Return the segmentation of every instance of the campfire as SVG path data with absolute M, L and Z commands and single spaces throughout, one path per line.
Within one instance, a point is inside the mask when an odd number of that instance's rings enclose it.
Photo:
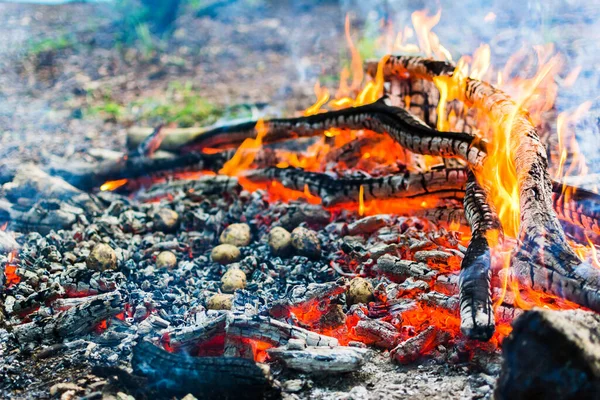
M 167 125 L 129 130 L 127 152 L 93 165 L 5 165 L 0 204 L 0 235 L 3 326 L 0 347 L 30 355 L 40 362 L 74 349 L 96 361 L 93 372 L 135 396 L 183 395 L 257 398 L 294 390 L 296 374 L 336 374 L 358 372 L 376 353 L 392 365 L 410 365 L 431 361 L 446 365 L 498 363 L 503 348 L 505 361 L 496 396 L 506 398 L 522 374 L 552 374 L 551 368 L 570 358 L 544 355 L 544 367 L 510 364 L 527 352 L 520 341 L 530 340 L 541 354 L 546 339 L 561 343 L 573 352 L 573 371 L 586 370 L 586 376 L 597 378 L 595 344 L 581 345 L 582 339 L 593 343 L 600 317 L 600 262 L 595 251 L 599 233 L 598 193 L 565 183 L 565 178 L 585 169 L 571 125 L 590 105 L 586 103 L 573 113 L 553 115 L 561 59 L 548 48 L 537 48 L 537 72 L 529 78 L 511 79 L 491 67 L 489 45 L 455 62 L 432 30 L 440 16 L 415 11 L 413 17 L 417 46 L 407 34 L 388 34 L 380 39 L 389 54 L 377 60 L 362 60 L 352 39 L 350 19 L 346 19 L 346 39 L 353 60 L 341 73 L 338 90 L 315 84 L 316 103 L 295 116 L 252 120 L 202 128 L 177 128 Z M 538 382 L 522 386 L 522 393 L 545 393 Z M 558 143 L 552 144 L 549 119 L 557 120 Z M 582 393 L 596 384 L 567 382 Z M 523 63 L 523 54 L 516 53 L 508 64 Z M 583 339 L 567 325 L 577 327 Z

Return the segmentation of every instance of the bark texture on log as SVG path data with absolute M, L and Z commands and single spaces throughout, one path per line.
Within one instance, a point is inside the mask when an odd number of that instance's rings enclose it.
M 358 202 L 362 186 L 365 200 L 401 198 L 409 198 L 427 195 L 434 195 L 438 197 L 460 197 L 465 188 L 467 177 L 465 169 L 449 169 L 420 173 L 407 172 L 402 174 L 389 175 L 376 178 L 360 177 L 337 178 L 324 173 L 309 172 L 296 168 L 271 168 L 251 171 L 244 176 L 252 181 L 267 181 L 276 180 L 280 182 L 287 188 L 303 191 L 306 185 L 311 193 L 320 197 L 324 205 L 328 206 L 346 202 Z
M 90 332 L 101 322 L 117 314 L 123 310 L 124 303 L 121 295 L 118 291 L 95 296 L 91 299 L 57 314 L 37 321 L 15 326 L 12 331 L 18 342 L 23 346 L 34 344 L 50 344 L 59 342 L 65 339 L 78 338 Z
M 283 347 L 268 349 L 267 352 L 269 356 L 277 360 L 281 360 L 288 368 L 308 373 L 318 373 L 322 374 L 341 373 L 351 372 L 360 369 L 364 362 L 367 349 L 341 346 L 337 346 L 332 348 L 326 347 L 308 347 L 301 349 L 290 349 Z
M 469 179 L 464 200 L 465 216 L 471 228 L 472 237 L 461 265 L 459 285 L 460 301 L 461 331 L 470 338 L 487 341 L 492 337 L 495 329 L 494 312 L 492 308 L 491 291 L 491 253 L 488 241 L 488 235 L 495 231 L 498 237 L 500 230 L 500 223 L 494 211 L 487 202 L 485 191 L 477 182 L 473 173 L 469 171 Z
M 526 312 L 514 322 L 511 334 L 503 341 L 503 367 L 494 396 L 499 400 L 514 399 L 550 398 L 555 399 L 587 399 L 597 398 L 600 391 L 600 315 L 583 310 L 555 311 L 540 309 L 535 309 Z
M 467 104 L 486 113 L 489 118 L 500 124 L 511 123 L 509 134 L 520 192 L 520 226 L 519 239 L 521 243 L 514 255 L 512 263 L 512 270 L 525 285 L 554 294 L 600 312 L 600 271 L 579 259 L 567 242 L 564 232 L 556 214 L 552 207 L 552 186 L 547 167 L 547 155 L 538 135 L 526 112 L 522 110 L 503 92 L 484 82 L 474 79 L 466 78 L 459 91 L 458 98 Z M 388 80 L 392 77 L 401 79 L 410 76 L 428 80 L 432 80 L 434 76 L 452 76 L 455 67 L 447 62 L 429 60 L 421 57 L 393 56 L 388 58 L 384 66 L 384 75 Z M 371 74 L 375 66 L 371 62 L 366 68 Z
M 456 157 L 463 159 L 473 165 L 481 165 L 485 156 L 485 141 L 475 141 L 473 136 L 462 132 L 441 132 L 433 129 L 404 109 L 386 104 L 387 99 L 384 98 L 372 104 L 322 113 L 310 116 L 293 118 L 265 120 L 267 132 L 263 139 L 263 143 L 271 143 L 279 141 L 318 135 L 331 128 L 350 129 L 366 129 L 379 133 L 387 133 L 404 147 L 416 153 L 439 156 Z M 239 125 L 232 125 L 208 132 L 198 137 L 192 142 L 182 148 L 181 152 L 196 151 L 209 147 L 216 147 L 220 148 L 239 145 L 246 139 L 255 137 L 254 128 L 248 130 L 250 122 Z

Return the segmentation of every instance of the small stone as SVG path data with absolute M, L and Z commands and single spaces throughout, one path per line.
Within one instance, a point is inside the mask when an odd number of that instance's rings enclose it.
M 86 261 L 87 267 L 90 269 L 99 271 L 110 270 L 115 270 L 117 267 L 117 256 L 115 252 L 108 244 L 100 243 L 95 246 L 91 251 Z
M 228 293 L 232 293 L 236 290 L 245 288 L 247 283 L 246 274 L 241 270 L 237 268 L 231 268 L 221 277 L 221 288 L 223 292 Z
M 276 255 L 283 255 L 288 254 L 291 248 L 291 234 L 287 230 L 282 227 L 274 227 L 270 232 L 268 236 L 268 243 L 273 254 Z
M 179 217 L 178 213 L 171 209 L 167 208 L 160 208 L 154 215 L 153 220 L 155 229 L 164 232 L 170 232 L 174 231 L 177 227 L 179 221 Z
M 233 294 L 223 294 L 219 293 L 214 295 L 208 299 L 207 304 L 207 308 L 211 310 L 231 310 L 233 303 Z
M 157 257 L 156 258 L 156 266 L 159 268 L 166 268 L 170 269 L 174 267 L 177 263 L 177 259 L 175 255 L 175 254 L 170 251 L 164 251 L 160 253 L 159 253 Z
M 357 277 L 352 279 L 349 285 L 346 296 L 346 300 L 348 305 L 350 305 L 362 303 L 366 304 L 374 299 L 373 294 L 374 290 L 372 285 L 369 281 L 361 277 Z
M 221 234 L 219 239 L 221 244 L 228 244 L 233 245 L 238 247 L 242 247 L 246 246 L 250 243 L 251 239 L 250 225 L 243 223 L 236 223 L 228 226 Z
M 85 391 L 84 390 L 83 388 L 73 383 L 67 382 L 63 382 L 65 383 L 58 383 L 54 385 L 50 388 L 50 395 L 52 396 L 56 396 L 57 394 L 61 394 L 68 391 L 81 392 Z
M 291 241 L 292 245 L 296 250 L 298 254 L 311 258 L 319 258 L 321 254 L 321 247 L 319 239 L 316 232 L 312 230 L 305 228 L 301 227 L 297 227 L 292 231 L 291 236 Z
M 197 400 L 197 398 L 196 397 L 189 393 L 190 394 L 188 394 L 181 399 L 182 400 Z
M 241 256 L 240 250 L 236 246 L 228 244 L 222 244 L 213 248 L 211 255 L 212 260 L 221 264 L 226 265 L 239 260 Z

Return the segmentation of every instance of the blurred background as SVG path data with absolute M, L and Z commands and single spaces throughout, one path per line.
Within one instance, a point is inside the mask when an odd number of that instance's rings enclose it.
M 531 78 L 551 55 L 560 54 L 560 65 L 555 76 L 558 94 L 547 122 L 548 130 L 555 133 L 557 117 L 562 112 L 585 158 L 588 175 L 600 171 L 600 138 L 598 113 L 600 5 L 582 1 L 488 1 L 344 0 L 116 0 L 77 2 L 42 0 L 29 2 L 7 1 L 0 3 L 0 19 L 3 29 L 0 39 L 0 157 L 43 162 L 53 157 L 87 158 L 90 148 L 124 149 L 126 131 L 133 126 L 152 126 L 162 121 L 187 128 L 256 115 L 292 115 L 316 101 L 313 86 L 317 81 L 334 92 L 340 82 L 340 71 L 352 61 L 343 23 L 348 15 L 350 39 L 363 59 L 379 57 L 390 51 L 409 50 L 419 42 L 418 30 L 424 26 L 434 34 L 453 61 L 475 52 L 482 44 L 489 44 L 492 68 L 487 76 L 493 83 L 508 79 Z M 423 10 L 423 19 L 414 21 L 414 11 Z

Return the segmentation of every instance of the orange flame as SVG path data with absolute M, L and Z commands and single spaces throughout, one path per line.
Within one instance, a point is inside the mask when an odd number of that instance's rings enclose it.
M 253 163 L 256 153 L 262 145 L 262 139 L 268 132 L 268 128 L 261 118 L 256 124 L 255 129 L 257 133 L 256 138 L 248 138 L 241 144 L 232 158 L 224 164 L 224 165 L 218 173 L 230 176 L 237 176 L 249 168 Z
M 126 179 L 118 179 L 120 180 L 108 181 L 104 183 L 104 184 L 100 186 L 100 190 L 103 191 L 113 191 L 127 184 L 128 180 Z

